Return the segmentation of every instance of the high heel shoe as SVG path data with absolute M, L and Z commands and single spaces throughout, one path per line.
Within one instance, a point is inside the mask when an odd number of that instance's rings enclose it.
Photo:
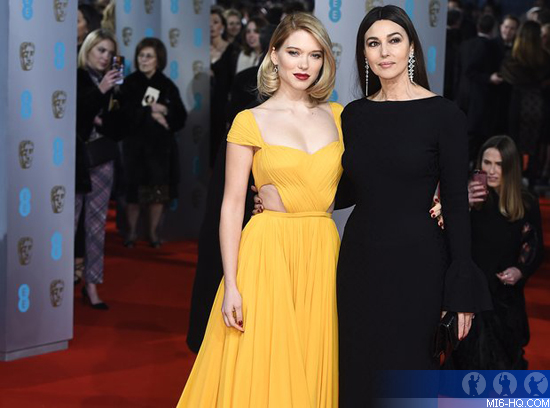
M 156 249 L 160 248 L 161 246 L 161 242 L 160 240 L 156 240 L 154 241 L 150 241 L 150 247 Z
M 129 239 L 125 240 L 123 244 L 124 246 L 125 247 L 130 249 L 135 247 L 135 240 L 134 240 Z
M 102 302 L 97 303 L 93 304 L 86 289 L 86 286 L 84 285 L 81 290 L 82 294 L 82 298 L 84 303 L 88 302 L 93 309 L 100 310 L 109 310 L 109 306 L 106 303 Z
M 125 240 L 123 244 L 126 248 L 134 248 L 136 244 L 137 236 L 134 234 L 129 234 Z

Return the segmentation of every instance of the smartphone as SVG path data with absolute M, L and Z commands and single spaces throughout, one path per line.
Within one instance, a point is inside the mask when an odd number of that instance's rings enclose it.
M 478 170 L 474 170 L 474 172 L 472 178 L 473 181 L 480 182 L 487 190 L 487 174 L 485 171 L 477 169 Z
M 116 55 L 118 56 L 113 56 L 111 68 L 112 69 L 118 70 L 120 75 L 120 79 L 116 82 L 117 86 L 123 84 L 124 78 L 124 56 L 120 56 Z

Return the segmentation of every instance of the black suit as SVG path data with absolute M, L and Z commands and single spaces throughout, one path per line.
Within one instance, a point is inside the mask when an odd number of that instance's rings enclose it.
M 491 75 L 499 70 L 500 60 L 500 53 L 496 43 L 488 38 L 479 36 L 468 40 L 461 45 L 456 75 L 459 80 L 457 91 L 457 102 L 460 107 L 468 116 L 468 133 L 470 137 L 470 157 L 473 158 L 481 144 L 490 136 L 494 113 L 495 86 L 491 84 L 490 79 Z
M 494 120 L 491 129 L 493 135 L 498 135 L 509 134 L 508 118 L 512 91 L 512 86 L 506 82 L 504 82 L 495 88 L 495 95 Z M 506 44 L 500 36 L 493 40 L 498 50 L 498 58 L 499 72 L 504 60 L 511 57 L 512 48 L 512 44 Z
M 461 34 L 459 29 L 449 28 L 447 30 L 446 42 L 445 65 L 444 90 L 443 96 L 448 99 L 454 99 L 456 95 L 456 82 L 457 84 L 456 71 L 457 63 L 459 56 L 461 41 Z

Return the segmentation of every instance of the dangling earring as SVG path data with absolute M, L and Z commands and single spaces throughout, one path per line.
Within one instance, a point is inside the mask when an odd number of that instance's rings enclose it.
M 278 65 L 275 65 L 273 70 L 278 77 L 278 73 L 279 69 Z
M 365 94 L 368 98 L 368 83 L 369 65 L 368 61 L 365 57 Z
M 411 82 L 412 83 L 414 84 L 414 76 L 415 60 L 414 51 L 411 51 L 409 55 L 408 66 L 408 75 Z

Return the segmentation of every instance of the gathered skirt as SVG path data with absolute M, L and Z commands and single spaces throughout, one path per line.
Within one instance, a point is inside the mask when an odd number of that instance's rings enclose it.
M 242 232 L 238 258 L 237 285 L 243 301 L 244 333 L 225 326 L 221 312 L 224 294 L 224 281 L 220 284 L 209 319 L 204 341 L 177 407 L 227 408 L 321 408 L 336 407 L 338 399 L 338 347 L 336 293 L 336 268 L 340 241 L 336 227 L 329 213 L 320 212 L 285 213 L 266 211 L 253 217 Z

